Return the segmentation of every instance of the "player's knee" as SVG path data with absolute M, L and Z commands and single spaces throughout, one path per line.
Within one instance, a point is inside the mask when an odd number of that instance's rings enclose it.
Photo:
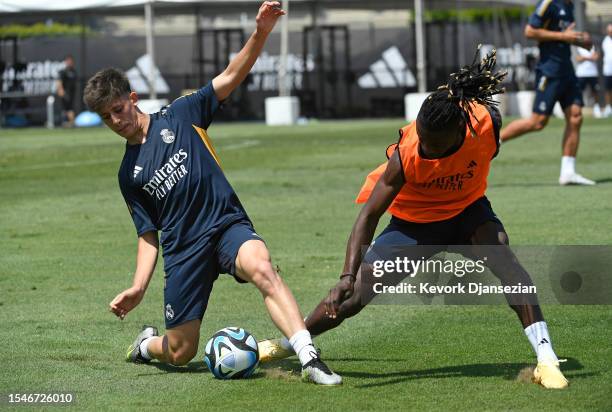
M 343 318 L 350 318 L 358 314 L 363 308 L 363 307 L 358 300 L 356 302 L 350 301 L 348 305 L 347 306 L 342 308 L 341 314 Z
M 353 296 L 341 305 L 339 313 L 340 317 L 344 319 L 352 317 L 358 314 L 364 307 L 361 303 L 361 297 L 357 294 L 353 294 Z
M 509 238 L 505 230 L 501 224 L 492 221 L 488 221 L 477 228 L 474 233 L 471 239 L 473 245 L 475 245 L 475 251 L 478 255 L 479 245 L 494 246 L 498 245 L 501 246 L 505 246 L 509 245 Z M 507 248 L 493 248 L 494 251 L 506 249 Z
M 573 128 L 578 128 L 581 126 L 583 119 L 582 112 L 580 111 L 575 111 L 577 112 L 572 112 L 568 119 L 569 121 L 570 126 L 575 127 Z
M 196 356 L 197 352 L 197 347 L 193 346 L 184 345 L 179 348 L 174 350 L 170 349 L 169 352 L 169 359 L 171 364 L 177 366 L 181 366 L 185 365 Z
M 502 274 L 501 278 L 504 278 L 505 269 L 511 265 L 518 264 L 515 256 L 509 247 L 504 245 L 499 247 L 491 248 L 487 251 L 486 258 L 487 256 L 487 261 L 486 265 L 500 278 L 499 274 Z M 513 274 L 513 276 L 518 276 L 517 274 Z
M 531 126 L 532 130 L 537 131 L 539 131 L 545 128 L 548 122 L 548 117 L 546 116 L 536 116 L 532 121 Z
M 256 263 L 254 269 L 252 276 L 252 283 L 266 296 L 272 295 L 278 290 L 282 283 L 282 281 L 280 277 L 274 269 L 271 262 L 268 260 L 263 259 Z

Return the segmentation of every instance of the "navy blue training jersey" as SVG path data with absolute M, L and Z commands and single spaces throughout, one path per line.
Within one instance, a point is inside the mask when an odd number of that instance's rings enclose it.
M 570 24 L 574 22 L 574 6 L 571 1 L 559 0 L 540 0 L 534 12 L 529 19 L 529 25 L 536 28 L 559 32 L 564 31 Z M 572 74 L 574 73 L 571 57 L 570 45 L 568 43 L 556 41 L 539 42 L 540 58 L 536 68 L 542 72 L 545 76 L 552 77 L 560 77 Z
M 219 105 L 211 83 L 194 93 L 177 99 L 170 105 L 152 115 L 145 143 L 138 145 L 126 145 L 126 151 L 118 173 L 120 187 L 139 236 L 149 231 L 160 231 L 160 242 L 163 248 L 165 267 L 169 268 L 202 247 L 216 234 L 234 222 L 248 217 L 237 196 L 221 170 L 218 160 L 206 132 Z

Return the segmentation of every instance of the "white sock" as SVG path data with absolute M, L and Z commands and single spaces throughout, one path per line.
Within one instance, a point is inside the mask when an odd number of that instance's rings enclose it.
M 286 350 L 288 350 L 292 349 L 292 345 L 287 338 L 283 336 L 280 341 L 279 343 L 282 348 Z M 311 335 L 311 339 L 315 337 Z M 306 318 L 304 318 L 304 321 L 306 321 Z
M 283 349 L 287 350 L 292 349 L 292 346 L 288 339 L 285 337 L 284 337 L 280 340 L 280 344 Z
M 318 355 L 313 345 L 310 333 L 305 329 L 295 333 L 289 340 L 290 343 L 298 357 L 302 366 L 303 366 Z
M 562 156 L 561 163 L 561 173 L 559 173 L 563 176 L 572 175 L 576 173 L 575 170 L 575 157 L 569 156 Z
M 548 331 L 546 322 L 542 321 L 531 324 L 531 325 L 525 328 L 525 333 L 529 340 L 537 356 L 538 362 L 549 360 L 548 361 L 558 362 L 558 359 L 552 347 L 552 343 Z
M 143 340 L 140 344 L 140 348 L 141 356 L 147 360 L 151 360 L 153 358 L 149 355 L 148 350 L 148 346 L 150 342 L 154 337 L 150 337 Z

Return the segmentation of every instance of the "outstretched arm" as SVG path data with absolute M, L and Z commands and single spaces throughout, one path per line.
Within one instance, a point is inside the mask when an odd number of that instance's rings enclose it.
M 122 319 L 133 309 L 139 304 L 142 299 L 154 272 L 157 260 L 159 245 L 157 232 L 153 231 L 149 231 L 140 236 L 138 240 L 137 263 L 133 281 L 133 285 L 116 296 L 110 304 L 110 310 L 117 316 Z
M 260 8 L 256 18 L 256 29 L 240 52 L 232 60 L 224 71 L 213 79 L 212 83 L 216 96 L 219 101 L 224 101 L 241 82 L 245 79 L 261 52 L 267 38 L 279 17 L 285 14 L 285 11 L 280 8 L 280 3 L 276 1 L 265 1 Z
M 369 245 L 371 242 L 380 218 L 390 205 L 401 189 L 404 183 L 404 176 L 397 149 L 390 158 L 385 171 L 375 186 L 368 200 L 360 212 L 357 218 L 348 241 L 343 274 L 351 274 L 356 275 L 358 269 L 361 263 L 361 249 L 363 245 Z
M 573 23 L 562 32 L 553 31 L 542 28 L 537 28 L 529 24 L 526 25 L 524 32 L 525 36 L 529 39 L 541 42 L 559 41 L 589 49 L 592 47 L 592 41 L 590 36 L 587 32 L 574 31 L 575 23 Z
M 380 218 L 398 194 L 405 182 L 402 166 L 397 149 L 389 159 L 385 172 L 376 184 L 368 200 L 360 212 L 357 218 L 348 241 L 343 275 L 339 283 L 331 290 L 326 302 L 326 310 L 330 317 L 334 318 L 341 303 L 352 295 L 354 281 L 362 260 L 362 246 L 370 244 Z

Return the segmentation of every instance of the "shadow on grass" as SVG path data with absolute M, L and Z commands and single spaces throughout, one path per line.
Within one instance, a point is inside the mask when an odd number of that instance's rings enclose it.
M 249 379 L 258 379 L 271 378 L 291 380 L 298 379 L 301 372 L 301 366 L 299 362 L 291 359 L 267 364 L 259 366 L 255 372 Z M 147 365 L 142 365 L 150 370 L 154 368 L 158 370 L 154 372 L 142 373 L 137 376 L 147 376 L 158 375 L 168 373 L 211 374 L 204 361 L 198 360 L 193 360 L 184 366 L 175 366 L 158 362 L 152 362 Z
M 517 182 L 503 183 L 494 183 L 490 184 L 491 188 L 514 187 L 559 187 L 559 185 L 556 181 L 544 182 L 523 182 L 515 181 Z
M 476 364 L 460 365 L 429 369 L 417 370 L 407 370 L 381 373 L 363 372 L 337 371 L 343 376 L 367 379 L 385 380 L 355 386 L 358 388 L 368 388 L 398 384 L 408 381 L 418 379 L 433 379 L 467 377 L 501 377 L 507 380 L 517 380 L 524 370 L 528 368 L 532 368 L 535 365 L 526 363 L 488 363 L 484 364 Z M 598 372 L 576 372 L 583 369 L 582 365 L 576 358 L 568 358 L 567 362 L 560 364 L 564 373 L 570 380 L 578 378 L 582 378 L 601 374 Z M 349 359 L 330 359 L 330 362 L 337 361 L 346 361 Z
M 293 358 L 284 359 L 263 364 L 259 364 L 259 370 L 279 369 L 279 368 L 284 370 L 296 372 L 299 375 L 301 372 L 301 365 L 297 357 L 291 357 Z
M 556 181 L 544 182 L 522 182 L 516 181 L 518 182 L 503 183 L 499 183 L 491 184 L 490 186 L 495 188 L 512 187 L 559 187 L 559 185 Z M 594 181 L 598 184 L 606 184 L 612 182 L 612 177 L 608 177 L 606 178 L 597 179 Z M 568 185 L 571 187 L 581 187 L 581 185 Z
M 159 372 L 149 373 L 142 373 L 137 376 L 144 376 L 157 375 L 163 373 L 208 373 L 210 372 L 208 368 L 203 361 L 194 360 L 183 366 L 175 366 L 168 364 L 158 362 L 154 361 L 147 365 L 145 365 L 148 369 L 156 368 Z
M 403 370 L 387 372 L 368 372 L 354 371 L 335 369 L 342 376 L 376 381 L 354 386 L 361 389 L 399 384 L 416 379 L 431 379 L 473 377 L 501 377 L 507 380 L 517 380 L 524 371 L 536 365 L 528 363 L 485 363 L 449 366 L 437 368 L 417 370 Z M 248 379 L 267 379 L 298 380 L 301 372 L 301 365 L 297 359 L 293 358 L 264 364 L 259 366 L 256 373 Z M 188 365 L 180 367 L 154 362 L 148 366 L 159 370 L 158 372 L 138 374 L 140 376 L 157 375 L 163 373 L 210 373 L 206 365 L 201 361 L 192 361 Z M 584 378 L 599 375 L 601 372 L 578 372 L 584 368 L 576 358 L 567 358 L 567 362 L 561 364 L 562 372 L 571 380 Z M 339 362 L 373 362 L 373 358 L 326 358 L 330 363 Z M 407 359 L 393 358 L 375 359 L 379 363 L 407 362 Z

